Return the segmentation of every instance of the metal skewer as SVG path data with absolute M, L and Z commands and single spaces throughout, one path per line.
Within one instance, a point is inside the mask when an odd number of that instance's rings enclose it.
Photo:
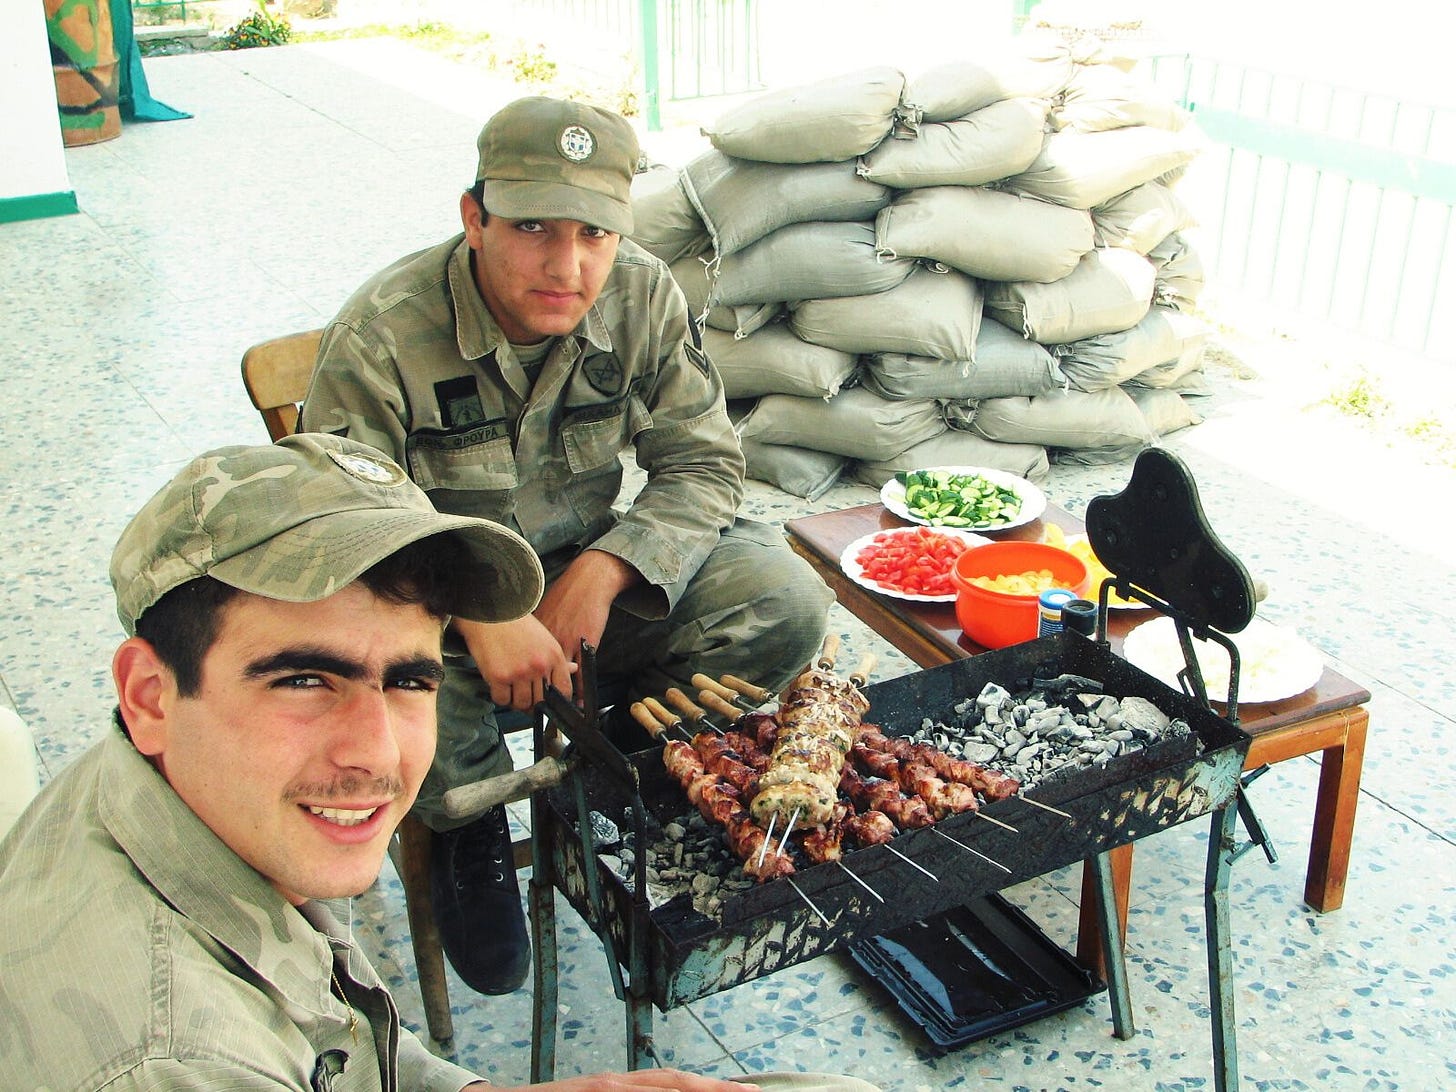
M 795 892 L 824 923 L 827 926 L 832 926 L 832 922 L 820 909 L 798 886 L 791 877 L 786 876 L 784 879 Z
M 869 894 L 882 903 L 886 900 L 876 891 L 865 881 L 854 873 L 841 861 L 834 862 L 852 879 L 867 891 Z
M 770 814 L 770 822 L 766 832 L 766 836 L 761 846 L 756 865 L 761 866 L 766 855 L 767 849 L 771 843 L 776 822 L 777 816 L 777 811 Z
M 781 841 L 778 852 L 783 853 L 785 849 L 789 837 L 800 813 L 800 809 L 796 806 L 790 816 Z
M 941 831 L 933 825 L 930 830 L 945 839 L 1010 875 L 1011 870 L 1000 863 Z
M 927 869 L 920 865 L 904 854 L 887 843 L 879 843 L 885 848 L 898 857 L 903 861 L 924 874 L 934 881 L 939 883 L 938 877 Z
M 993 824 L 1012 833 L 1019 833 L 1018 829 L 1004 822 L 989 816 L 977 809 L 973 814 L 977 817 Z
M 1073 818 L 1070 814 L 1054 807 L 1043 803 L 1027 796 L 1018 794 L 1017 798 L 1027 803 L 1053 813 L 1065 819 L 1070 820 Z

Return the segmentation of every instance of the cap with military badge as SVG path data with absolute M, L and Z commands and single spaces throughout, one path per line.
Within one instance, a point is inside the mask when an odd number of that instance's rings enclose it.
M 450 609 L 461 618 L 498 622 L 522 616 L 536 606 L 545 583 L 537 555 L 519 534 L 490 520 L 439 513 L 400 467 L 375 449 L 347 438 L 323 434 L 297 434 L 270 445 L 222 447 L 196 457 L 146 503 L 123 531 L 112 555 L 111 574 L 120 621 L 128 634 L 135 634 L 135 621 L 169 591 L 203 575 L 263 597 L 292 602 L 314 602 L 343 589 L 368 569 L 410 543 L 437 534 L 450 533 L 465 546 L 470 561 Z
M 639 166 L 640 151 L 636 133 L 627 121 L 615 113 L 585 104 L 539 96 L 519 99 L 502 108 L 488 120 L 476 141 L 479 155 L 476 182 L 483 182 L 483 203 L 488 213 L 508 219 L 571 219 L 624 235 L 632 231 L 631 181 Z

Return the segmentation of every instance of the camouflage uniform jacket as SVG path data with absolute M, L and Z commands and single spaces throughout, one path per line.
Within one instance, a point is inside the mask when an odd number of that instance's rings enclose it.
M 624 239 L 599 298 L 572 334 L 556 339 L 533 384 L 482 300 L 471 272 L 472 253 L 461 236 L 398 261 L 356 292 L 326 330 L 302 415 L 303 430 L 342 433 L 378 448 L 405 468 L 441 511 L 490 518 L 518 529 L 538 552 L 551 579 L 587 545 L 621 557 L 645 579 L 618 602 L 641 617 L 665 617 L 735 515 L 743 489 L 744 459 L 726 412 L 721 382 L 698 346 L 682 295 L 661 261 Z M 648 481 L 624 515 L 612 511 L 624 475 L 619 456 L 631 447 Z
M 389 993 L 334 913 L 348 914 L 347 900 L 315 901 L 296 909 L 209 830 L 117 729 L 48 784 L 0 846 L 0 941 L 4 970 L 0 993 L 0 1049 L 6 1090 L 69 1092 L 155 1089 L 254 1088 L 456 1092 L 477 1077 L 433 1055 L 401 1024 Z M 331 971 L 358 1014 L 351 1036 L 350 1010 L 331 990 Z M 330 1078 L 314 1071 L 342 1063 L 344 1071 Z

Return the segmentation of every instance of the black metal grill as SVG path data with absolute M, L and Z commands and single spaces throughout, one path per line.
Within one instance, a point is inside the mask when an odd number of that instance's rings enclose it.
M 1247 734 L 1083 637 L 1065 633 L 873 685 L 863 691 L 872 704 L 865 718 L 889 734 L 905 735 L 919 727 L 924 717 L 948 719 L 953 706 L 977 695 L 988 681 L 1021 690 L 1034 678 L 1069 673 L 1099 679 L 1109 694 L 1143 696 L 1190 725 L 1192 733 L 1043 785 L 1031 795 L 1069 814 L 1068 819 L 1014 797 L 985 807 L 986 814 L 1016 828 L 1014 833 L 967 812 L 897 836 L 893 847 L 939 878 L 937 883 L 881 846 L 846 853 L 844 865 L 878 891 L 895 895 L 881 904 L 835 865 L 816 865 L 796 873 L 793 886 L 775 880 L 726 900 L 717 919 L 700 915 L 683 898 L 650 911 L 611 870 L 586 854 L 577 830 L 575 795 L 558 789 L 547 798 L 557 821 L 551 825 L 550 849 L 558 884 L 576 910 L 591 923 L 604 925 L 620 964 L 630 966 L 633 921 L 644 933 L 649 981 L 644 992 L 663 1011 L 900 926 L 1205 814 L 1232 801 L 1249 741 Z M 663 770 L 660 749 L 630 756 L 643 805 L 661 822 L 682 814 L 686 802 L 681 787 Z M 587 804 L 605 814 L 622 815 L 632 804 L 630 790 L 609 771 L 583 769 Z M 595 873 L 604 899 L 603 920 L 597 923 L 587 885 L 588 870 Z M 827 925 L 804 904 L 801 892 L 830 920 Z M 965 845 L 1010 870 L 1005 871 L 965 850 Z
M 881 846 L 847 853 L 842 864 L 888 898 L 880 903 L 835 864 L 820 864 L 729 898 L 714 919 L 695 912 L 687 898 L 649 909 L 643 865 L 648 812 L 660 821 L 683 814 L 687 798 L 664 769 L 659 748 L 623 757 L 606 745 L 591 719 L 553 692 L 537 740 L 551 723 L 568 735 L 590 761 L 574 761 L 568 784 L 533 798 L 537 868 L 531 892 L 538 929 L 552 921 L 550 888 L 554 884 L 603 939 L 620 994 L 628 1002 L 629 1061 L 635 1068 L 651 1054 L 649 1003 L 664 1011 L 900 927 L 1072 863 L 1094 859 L 1116 1032 L 1131 1035 L 1131 1013 L 1111 911 L 1111 873 L 1105 852 L 1197 817 L 1214 814 L 1206 891 L 1218 1089 L 1237 1084 L 1227 943 L 1227 881 L 1232 852 L 1232 816 L 1250 738 L 1236 723 L 1237 651 L 1231 647 L 1230 720 L 1210 710 L 1188 635 L 1228 640 L 1210 626 L 1238 633 L 1253 615 L 1252 581 L 1207 525 L 1190 473 L 1173 455 L 1155 449 L 1140 454 L 1127 490 L 1089 506 L 1089 534 L 1095 549 L 1117 576 L 1103 587 L 1096 640 L 1066 631 L 864 688 L 871 705 L 864 718 L 888 734 L 907 735 L 927 719 L 950 721 L 954 707 L 994 682 L 1014 693 L 1065 673 L 1095 679 L 1114 697 L 1140 696 L 1190 726 L 1192 732 L 1037 785 L 1031 796 L 1066 813 L 1064 818 L 1015 796 L 982 809 L 1011 831 L 966 812 L 894 838 L 894 848 L 934 875 L 933 880 Z M 1189 664 L 1180 693 L 1112 654 L 1105 638 L 1107 590 L 1154 604 L 1175 618 Z M 598 859 L 588 834 L 587 811 L 632 815 L 638 851 L 633 891 Z M 533 1080 L 550 1075 L 554 1017 L 550 997 L 538 1002 Z M 555 992 L 538 959 L 537 985 Z

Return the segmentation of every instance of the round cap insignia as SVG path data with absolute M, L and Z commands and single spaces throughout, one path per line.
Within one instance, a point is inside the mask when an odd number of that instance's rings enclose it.
M 595 141 L 590 131 L 580 125 L 571 125 L 562 130 L 558 142 L 559 149 L 564 158 L 577 164 L 591 157 L 595 151 Z
M 361 454 L 329 451 L 329 457 L 346 472 L 358 479 L 377 485 L 395 485 L 405 480 L 405 473 L 398 468 Z

